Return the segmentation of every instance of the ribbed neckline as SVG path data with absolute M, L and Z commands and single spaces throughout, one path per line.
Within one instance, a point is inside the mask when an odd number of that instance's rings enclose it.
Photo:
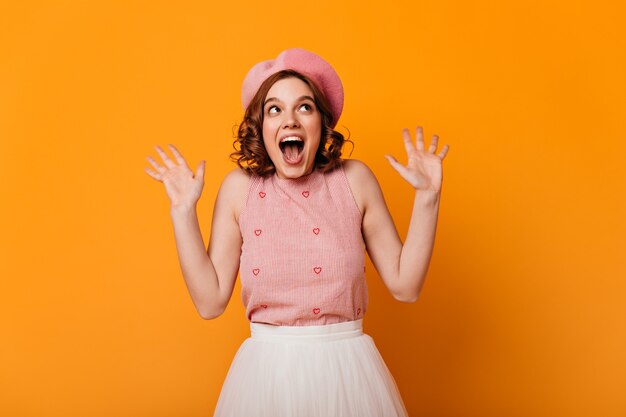
M 310 174 L 296 178 L 286 178 L 284 179 L 279 177 L 275 171 L 272 177 L 274 181 L 282 185 L 299 185 L 306 184 L 318 177 L 322 173 L 318 169 L 314 169 Z

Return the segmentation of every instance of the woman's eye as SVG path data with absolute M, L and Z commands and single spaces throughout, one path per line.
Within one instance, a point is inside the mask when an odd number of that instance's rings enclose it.
M 312 110 L 312 106 L 309 104 L 303 104 L 302 103 L 301 108 L 304 107 L 306 111 L 308 111 Z
M 275 112 L 278 111 L 279 110 L 277 106 L 272 106 L 268 108 L 268 113 L 272 114 L 273 113 L 277 113 Z M 277 110 L 276 111 L 275 111 L 273 110 Z

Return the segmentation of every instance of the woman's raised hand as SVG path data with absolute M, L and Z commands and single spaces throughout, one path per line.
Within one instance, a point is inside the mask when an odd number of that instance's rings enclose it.
M 406 166 L 402 165 L 392 155 L 384 155 L 396 171 L 417 190 L 440 192 L 442 183 L 442 162 L 447 153 L 449 147 L 446 143 L 438 154 L 435 154 L 438 142 L 438 136 L 434 135 L 427 152 L 425 149 L 422 126 L 416 127 L 416 145 L 412 144 L 410 133 L 408 129 L 403 129 L 403 133 L 404 143 L 408 158 L 408 162 Z
M 178 150 L 171 144 L 168 145 L 174 155 L 177 163 L 173 162 L 159 146 L 155 146 L 157 152 L 163 161 L 165 167 L 157 163 L 152 157 L 148 156 L 147 159 L 157 172 L 152 171 L 149 167 L 144 170 L 153 178 L 163 183 L 171 203 L 172 207 L 185 207 L 190 208 L 194 207 L 200 197 L 204 183 L 204 175 L 205 161 L 201 161 L 197 167 L 195 175 L 188 166 L 185 160 Z

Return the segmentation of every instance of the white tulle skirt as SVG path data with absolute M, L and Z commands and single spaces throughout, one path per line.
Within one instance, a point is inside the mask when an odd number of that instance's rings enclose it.
M 251 336 L 244 341 L 236 353 L 223 385 L 215 412 L 214 417 L 390 417 L 408 415 L 394 379 L 371 337 L 363 332 L 362 319 L 354 321 L 318 326 L 277 326 L 251 322 Z

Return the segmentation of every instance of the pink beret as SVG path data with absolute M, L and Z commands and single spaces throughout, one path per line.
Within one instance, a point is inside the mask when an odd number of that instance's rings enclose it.
M 242 89 L 242 103 L 245 110 L 261 85 L 267 78 L 273 74 L 285 69 L 292 69 L 311 78 L 322 92 L 330 104 L 333 117 L 332 128 L 336 125 L 342 111 L 344 98 L 342 83 L 338 75 L 330 64 L 319 56 L 311 52 L 298 48 L 293 48 L 282 51 L 276 59 L 259 62 L 250 69 L 243 82 Z

